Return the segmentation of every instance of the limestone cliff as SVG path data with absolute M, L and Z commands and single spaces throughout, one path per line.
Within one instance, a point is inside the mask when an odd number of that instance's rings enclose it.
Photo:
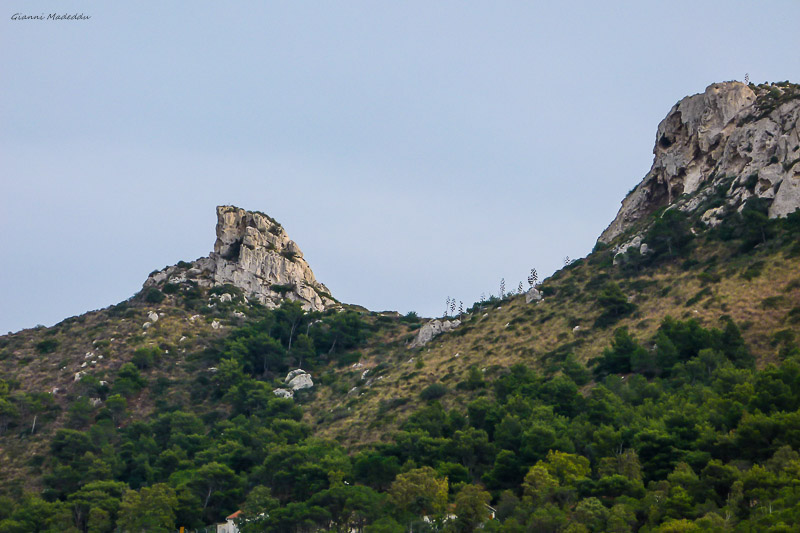
M 703 222 L 710 225 L 719 224 L 725 213 L 743 207 L 745 201 L 754 196 L 765 199 L 770 203 L 769 214 L 771 218 L 787 215 L 800 207 L 800 132 L 797 127 L 800 116 L 800 86 L 786 82 L 777 84 L 749 85 L 738 82 L 725 82 L 711 85 L 703 93 L 687 97 L 677 103 L 658 127 L 652 167 L 641 183 L 626 196 L 615 219 L 599 238 L 600 242 L 608 243 L 658 209 L 670 205 L 687 212 L 698 212 Z M 716 194 L 724 197 L 724 205 L 711 207 L 705 200 Z
M 243 290 L 246 296 L 270 307 L 275 307 L 284 299 L 299 301 L 306 310 L 322 310 L 336 304 L 325 286 L 316 280 L 299 247 L 288 236 L 283 227 L 268 215 L 231 206 L 218 206 L 217 211 L 216 242 L 210 255 L 190 263 L 181 263 L 151 274 L 144 283 L 145 287 L 161 285 L 165 283 L 194 283 L 207 287 L 231 284 Z

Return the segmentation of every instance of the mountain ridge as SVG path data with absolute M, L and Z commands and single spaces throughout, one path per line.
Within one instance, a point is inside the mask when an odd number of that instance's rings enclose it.
M 208 257 L 153 272 L 137 295 L 120 304 L 0 338 L 0 531 L 97 532 L 200 528 L 240 510 L 242 533 L 363 529 L 367 533 L 416 529 L 472 531 L 667 531 L 788 530 L 800 520 L 800 500 L 792 488 L 800 468 L 800 280 L 800 210 L 771 218 L 766 189 L 739 183 L 741 175 L 774 167 L 772 156 L 757 156 L 766 165 L 717 180 L 709 174 L 689 187 L 661 168 L 637 186 L 641 200 L 632 216 L 618 215 L 617 234 L 539 283 L 531 272 L 530 282 L 540 299 L 511 291 L 444 314 L 450 326 L 421 346 L 414 343 L 426 321 L 413 313 L 375 312 L 333 300 L 279 224 L 263 213 L 220 205 L 214 250 Z M 741 127 L 730 119 L 705 137 L 681 122 L 658 132 L 675 136 L 664 149 L 682 147 L 705 158 Z M 773 110 L 741 126 L 769 118 L 797 101 L 780 92 Z M 288 399 L 277 395 L 298 372 L 309 377 Z M 721 115 L 743 118 L 735 104 Z M 484 511 L 490 502 L 498 515 L 490 521 Z M 748 87 L 730 85 L 748 101 Z M 719 207 L 716 225 L 704 214 Z M 647 196 L 648 186 L 665 194 Z
M 713 83 L 702 93 L 687 97 L 676 103 L 658 126 L 652 168 L 640 183 L 626 196 L 616 217 L 597 240 L 608 244 L 658 209 L 674 205 L 680 210 L 692 213 L 700 209 L 699 215 L 706 225 L 718 226 L 727 211 L 740 210 L 749 198 L 759 198 L 767 201 L 769 218 L 785 216 L 800 207 L 800 102 L 800 86 L 786 82 L 778 84 L 746 85 L 740 82 Z M 716 195 L 723 188 L 721 200 L 711 206 L 707 200 Z

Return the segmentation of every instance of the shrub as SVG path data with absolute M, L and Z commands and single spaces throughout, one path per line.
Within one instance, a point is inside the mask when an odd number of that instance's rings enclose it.
M 177 284 L 171 283 L 167 283 L 162 287 L 162 292 L 165 294 L 174 294 L 178 292 L 179 290 L 179 285 Z
M 295 284 L 287 284 L 283 285 L 279 284 L 272 284 L 270 287 L 271 290 L 278 293 L 282 295 L 282 296 L 289 292 L 293 292 L 295 288 Z
M 144 298 L 146 302 L 155 304 L 159 303 L 163 301 L 165 297 L 163 293 L 158 289 L 154 287 L 150 287 L 145 294 Z
M 39 353 L 44 354 L 52 353 L 56 350 L 60 343 L 55 339 L 46 339 L 36 344 L 36 349 Z
M 418 315 L 415 311 L 410 311 L 400 319 L 402 322 L 411 323 L 416 323 L 420 321 L 420 317 Z
M 129 396 L 134 394 L 141 390 L 146 385 L 146 381 L 141 377 L 139 371 L 133 363 L 125 363 L 119 370 L 117 379 L 114 384 L 113 389 L 113 393 L 125 396 Z
M 430 385 L 421 391 L 420 396 L 421 400 L 429 401 L 437 399 L 443 397 L 447 392 L 447 387 L 438 383 Z
M 145 347 L 135 350 L 132 359 L 133 364 L 140 369 L 146 369 L 152 367 L 157 362 L 161 355 L 161 351 L 156 347 Z
M 676 209 L 669 209 L 660 216 L 656 218 L 645 239 L 650 246 L 652 258 L 666 254 L 671 257 L 678 255 L 685 251 L 692 238 L 689 221 L 687 215 Z
M 596 326 L 601 327 L 607 326 L 614 323 L 624 316 L 630 314 L 636 307 L 634 304 L 629 302 L 627 297 L 616 283 L 612 282 L 607 282 L 597 299 L 598 303 L 604 310 L 595 323 Z
M 743 278 L 749 281 L 761 275 L 763 269 L 765 265 L 765 261 L 758 261 L 749 266 L 742 274 Z

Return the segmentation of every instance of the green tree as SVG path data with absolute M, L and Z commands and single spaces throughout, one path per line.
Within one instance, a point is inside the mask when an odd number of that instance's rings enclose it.
M 126 491 L 121 501 L 117 525 L 122 531 L 128 533 L 146 532 L 151 533 L 171 533 L 175 528 L 175 510 L 179 504 L 174 489 L 165 484 L 156 484 L 151 487 L 143 487 L 137 491 L 133 490 Z
M 203 511 L 209 506 L 209 504 L 214 503 L 212 499 L 215 495 L 217 500 L 226 500 L 230 491 L 238 488 L 239 481 L 234 471 L 228 466 L 215 462 L 210 462 L 200 467 L 192 476 L 191 485 L 195 488 L 196 494 L 203 500 Z
M 480 486 L 470 484 L 462 487 L 456 496 L 455 501 L 455 513 L 457 517 L 455 521 L 455 527 L 456 531 L 468 533 L 474 531 L 489 518 L 489 511 L 487 507 L 492 496 Z
M 435 470 L 426 466 L 403 473 L 398 475 L 389 490 L 390 497 L 396 506 L 402 510 L 418 516 L 423 515 L 439 514 L 444 511 L 448 500 L 448 480 L 444 478 L 438 478 Z

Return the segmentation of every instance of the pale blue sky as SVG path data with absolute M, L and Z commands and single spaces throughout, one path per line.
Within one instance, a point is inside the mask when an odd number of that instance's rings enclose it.
M 208 254 L 214 243 L 215 205 L 228 204 L 264 211 L 278 219 L 303 250 L 315 274 L 341 300 L 380 310 L 442 314 L 447 295 L 471 304 L 483 294 L 497 293 L 501 276 L 511 289 L 535 267 L 544 275 L 560 267 L 564 256 L 583 257 L 615 214 L 623 197 L 650 169 L 656 126 L 676 101 L 717 81 L 750 77 L 754 81 L 800 81 L 799 1 L 557 2 L 233 2 L 80 1 L 0 0 L 0 296 L 0 332 L 47 324 L 124 300 L 138 290 L 150 270 Z M 46 14 L 55 10 L 91 14 L 90 21 L 11 21 L 13 13 Z

